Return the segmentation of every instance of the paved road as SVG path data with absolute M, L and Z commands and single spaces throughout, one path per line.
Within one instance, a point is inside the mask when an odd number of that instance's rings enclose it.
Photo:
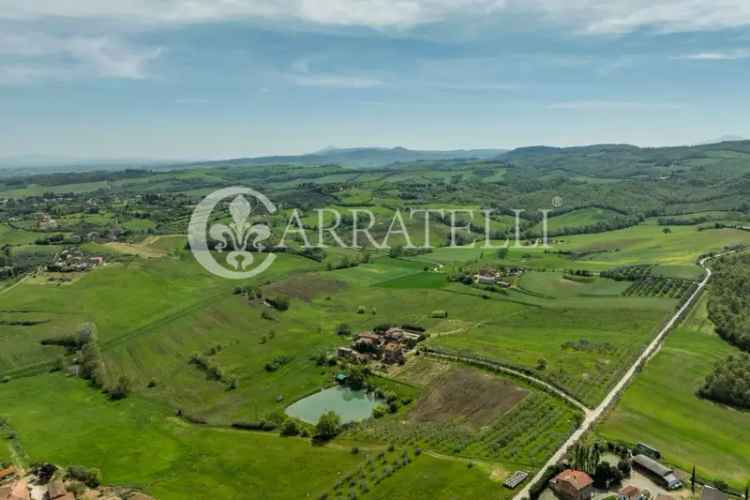
M 681 317 L 693 304 L 710 279 L 712 274 L 711 270 L 704 264 L 709 260 L 709 256 L 701 260 L 699 264 L 705 269 L 706 273 L 703 279 L 697 288 L 685 303 L 665 325 L 656 337 L 597 408 L 587 413 L 581 425 L 539 471 L 513 499 L 518 500 L 528 498 L 531 485 L 540 480 L 545 470 L 549 467 L 561 461 L 569 449 L 575 445 L 624 390 L 636 374 L 640 365 L 648 360 L 658 349 L 663 341 Z

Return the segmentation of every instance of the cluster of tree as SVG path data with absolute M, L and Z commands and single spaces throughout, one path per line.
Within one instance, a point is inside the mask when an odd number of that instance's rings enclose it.
M 699 395 L 708 399 L 739 408 L 750 409 L 750 355 L 744 353 L 738 356 L 730 356 L 725 361 L 717 363 L 713 372 L 709 374 L 703 386 L 699 391 Z
M 717 333 L 724 339 L 746 351 L 750 351 L 750 255 L 734 255 L 722 258 L 715 265 L 715 278 L 708 304 L 709 317 L 716 326 Z
M 594 487 L 601 489 L 606 489 L 613 485 L 619 484 L 624 478 L 629 476 L 631 472 L 631 465 L 625 460 L 621 460 L 616 467 L 607 462 L 601 460 L 602 452 L 606 450 L 598 443 L 596 443 L 592 446 L 587 446 L 579 445 L 574 449 L 572 462 L 571 464 L 573 468 L 587 472 L 591 476 L 594 481 Z
M 685 226 L 702 224 L 710 221 L 709 217 L 702 216 L 691 218 L 686 218 L 664 217 L 658 219 L 658 224 L 662 226 Z
M 653 267 L 653 265 L 643 264 L 638 265 L 624 266 L 604 271 L 600 273 L 600 276 L 618 281 L 637 281 L 645 277 L 650 275 Z
M 649 276 L 632 284 L 623 294 L 626 296 L 645 296 L 652 297 L 656 296 L 676 298 L 682 298 L 686 296 L 695 285 L 692 281 L 673 278 L 665 278 L 653 276 Z
M 432 248 L 424 248 L 420 247 L 414 248 L 406 248 L 402 246 L 394 246 L 389 249 L 389 256 L 393 258 L 406 257 L 411 257 L 428 254 L 433 252 Z
M 642 223 L 646 218 L 642 215 L 631 215 L 627 216 L 617 215 L 606 221 L 600 221 L 590 225 L 565 227 L 554 229 L 549 229 L 547 233 L 548 237 L 553 237 L 582 234 L 591 234 L 607 232 L 631 227 Z M 540 238 L 544 235 L 539 231 L 529 231 L 523 234 L 524 239 L 529 239 Z

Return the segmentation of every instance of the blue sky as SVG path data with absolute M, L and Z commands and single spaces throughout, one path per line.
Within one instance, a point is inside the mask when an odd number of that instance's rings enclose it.
M 402 146 L 425 149 L 509 147 L 537 144 L 563 145 L 620 142 L 648 145 L 692 144 L 731 134 L 750 137 L 750 3 L 745 0 L 617 0 L 606 2 L 585 0 L 123 0 L 114 3 L 97 0 L 40 0 L 32 2 L 0 1 L 0 157 L 31 154 L 79 158 L 216 158 L 309 152 L 328 146 Z

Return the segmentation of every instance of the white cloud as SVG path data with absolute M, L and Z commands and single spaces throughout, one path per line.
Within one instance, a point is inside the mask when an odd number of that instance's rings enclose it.
M 147 64 L 161 56 L 162 49 L 134 47 L 115 38 L 106 36 L 63 36 L 40 33 L 6 33 L 0 36 L 0 83 L 7 85 L 32 83 L 44 80 L 65 80 L 90 77 L 133 79 L 142 79 L 148 77 Z
M 707 51 L 684 55 L 679 57 L 679 59 L 714 61 L 737 60 L 750 58 L 750 49 L 735 49 L 737 50 L 723 51 Z
M 0 0 L 0 18 L 30 19 L 48 16 L 85 19 L 89 18 L 112 19 L 145 23 L 162 22 L 196 22 L 243 18 L 271 18 L 281 20 L 290 19 L 329 25 L 348 25 L 381 28 L 407 28 L 436 21 L 449 21 L 458 17 L 476 17 L 499 16 L 509 12 L 542 15 L 555 22 L 570 25 L 582 32 L 594 34 L 626 33 L 642 28 L 650 28 L 666 31 L 692 31 L 713 30 L 750 25 L 750 3 L 746 0 L 580 0 L 162 0 L 158 2 L 146 0 L 124 0 L 112 1 L 90 0 L 40 0 L 21 2 L 17 0 Z

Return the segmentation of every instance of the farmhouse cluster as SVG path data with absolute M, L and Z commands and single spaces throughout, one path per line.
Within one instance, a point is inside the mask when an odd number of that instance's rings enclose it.
M 85 272 L 104 264 L 104 258 L 99 256 L 87 256 L 75 249 L 66 249 L 61 252 L 53 262 L 47 265 L 47 270 L 51 272 Z
M 475 283 L 479 285 L 496 285 L 505 288 L 510 288 L 512 285 L 512 279 L 522 275 L 524 271 L 522 268 L 507 268 L 502 271 L 490 270 L 482 270 L 473 276 Z
M 400 364 L 404 362 L 406 352 L 414 348 L 418 342 L 424 339 L 424 333 L 403 328 L 391 327 L 384 331 L 368 331 L 359 333 L 352 342 L 351 347 L 338 347 L 337 352 L 337 357 L 352 362 L 364 364 L 372 360 L 380 360 L 387 364 Z
M 86 471 L 71 472 L 71 468 L 66 472 L 50 464 L 35 466 L 31 471 L 25 471 L 13 466 L 0 469 L 0 500 L 123 500 L 155 500 L 151 497 L 135 490 L 128 488 L 109 487 L 91 483 L 91 477 L 79 474 Z M 85 484 L 88 478 L 89 485 Z
M 682 489 L 684 485 L 675 471 L 659 461 L 661 455 L 658 450 L 639 442 L 634 448 L 631 455 L 625 460 L 627 467 L 639 475 L 640 479 L 616 484 L 619 490 L 615 490 L 615 494 L 603 493 L 613 486 L 608 482 L 599 485 L 595 478 L 599 476 L 599 468 L 595 477 L 584 471 L 571 467 L 563 470 L 552 477 L 547 485 L 559 500 L 589 500 L 609 494 L 606 498 L 615 498 L 619 500 L 674 500 L 675 496 L 670 493 Z M 700 493 L 701 500 L 725 500 L 729 498 L 727 493 L 708 485 L 702 485 Z M 646 480 L 653 485 L 654 492 L 644 487 Z M 506 487 L 514 487 L 506 481 Z M 692 488 L 694 492 L 696 485 L 692 483 Z M 629 471 L 626 477 L 631 477 Z M 677 493 L 680 498 L 684 495 Z

